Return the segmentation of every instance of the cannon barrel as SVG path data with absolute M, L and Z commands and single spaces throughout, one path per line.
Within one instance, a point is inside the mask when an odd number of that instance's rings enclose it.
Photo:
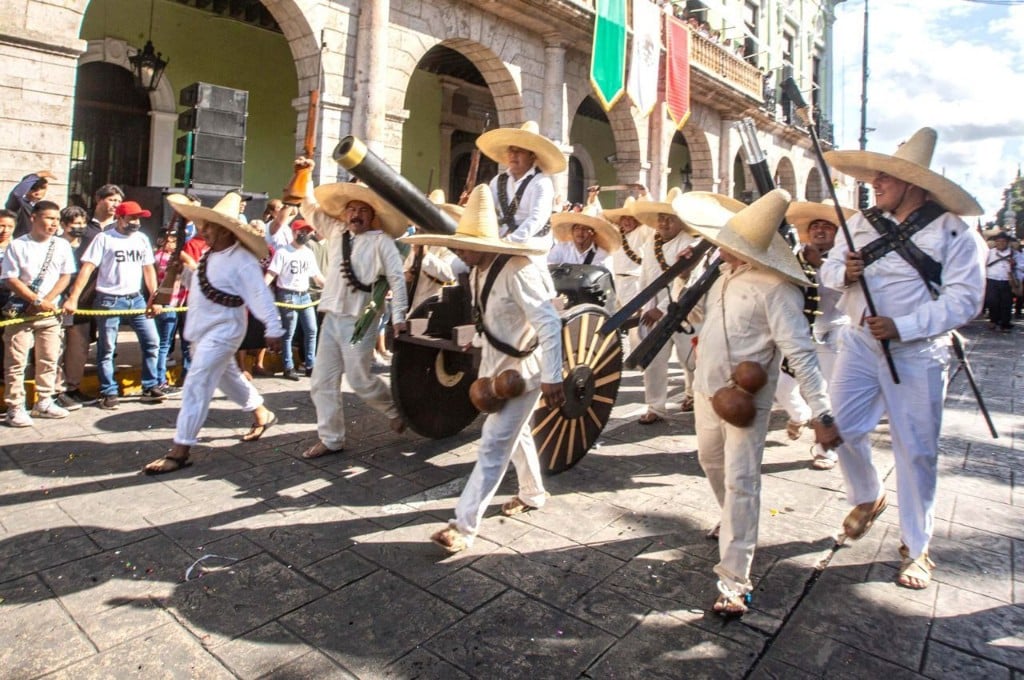
M 368 149 L 362 141 L 351 135 L 343 138 L 336 147 L 333 156 L 335 161 L 368 186 L 417 225 L 427 231 L 441 234 L 450 235 L 455 233 L 457 226 L 455 221 L 431 202 L 407 179 L 387 165 L 385 161 Z

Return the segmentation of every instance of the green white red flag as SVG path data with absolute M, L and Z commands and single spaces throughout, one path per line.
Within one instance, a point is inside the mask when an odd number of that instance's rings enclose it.
M 676 129 L 681 129 L 685 124 L 690 114 L 690 79 L 689 56 L 689 33 L 685 23 L 671 16 L 666 16 L 666 71 L 665 94 L 668 111 Z
M 626 0 L 597 0 L 596 5 L 595 21 L 590 78 L 595 93 L 604 110 L 608 112 L 625 91 L 625 62 L 627 29 L 626 24 Z

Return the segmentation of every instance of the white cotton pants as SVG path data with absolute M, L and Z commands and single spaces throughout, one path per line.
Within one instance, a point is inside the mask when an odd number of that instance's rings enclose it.
M 809 406 L 803 398 L 800 392 L 800 385 L 795 378 L 780 370 L 778 381 L 774 397 L 776 403 L 785 410 L 791 422 L 800 423 L 807 423 L 813 415 Z
M 367 405 L 391 418 L 400 417 L 393 402 L 389 385 L 385 380 L 371 372 L 374 346 L 377 338 L 377 324 L 373 323 L 357 345 L 352 345 L 351 339 L 356 317 L 327 312 L 324 317 L 320 332 L 315 364 L 311 378 L 311 397 L 316 410 L 318 435 L 321 442 L 330 449 L 342 449 L 345 444 L 346 429 L 343 402 L 342 379 L 344 375 L 352 389 Z
M 838 428 L 844 441 L 838 451 L 849 503 L 855 505 L 876 501 L 883 493 L 883 481 L 872 461 L 870 437 L 884 412 L 888 416 L 894 454 L 902 542 L 909 548 L 911 558 L 917 558 L 927 550 L 933 530 L 938 448 L 949 358 L 948 346 L 941 340 L 935 342 L 891 343 L 891 349 L 900 380 L 898 385 L 893 382 L 879 342 L 863 327 L 850 327 L 843 332 L 830 387 L 830 395 Z
M 530 506 L 541 508 L 545 502 L 545 491 L 535 444 L 531 431 L 530 419 L 540 395 L 539 387 L 506 402 L 500 411 L 488 415 L 482 430 L 478 451 L 478 460 L 455 507 L 455 519 L 449 523 L 464 536 L 469 545 L 474 540 L 485 512 L 504 476 L 510 461 L 515 468 L 518 482 L 518 498 Z
M 614 281 L 616 292 L 616 298 L 619 309 L 623 306 L 640 292 L 640 279 L 638 275 L 614 275 Z M 623 351 L 625 357 L 639 344 L 638 330 L 634 327 L 629 330 L 625 338 Z
M 667 342 L 644 371 L 643 375 L 645 402 L 649 411 L 663 417 L 667 415 L 668 369 L 673 347 L 676 349 L 676 356 L 683 366 L 686 383 L 685 393 L 692 396 L 693 374 L 692 367 L 689 367 L 692 347 L 691 340 L 694 336 L 682 333 L 674 333 L 671 342 Z
M 728 424 L 715 414 L 708 395 L 696 392 L 694 409 L 699 461 L 722 511 L 719 538 L 720 561 L 714 568 L 715 572 L 729 588 L 742 594 L 753 590 L 749 575 L 757 541 L 760 506 L 761 464 L 771 408 L 758 406 L 755 420 L 749 427 L 739 428 Z
M 230 344 L 207 337 L 191 343 L 191 365 L 186 377 L 182 392 L 181 408 L 178 414 L 174 439 L 174 444 L 192 446 L 197 443 L 198 434 L 207 417 L 210 405 L 217 387 L 246 412 L 254 411 L 263 404 L 263 399 L 252 383 L 244 378 L 235 359 L 238 343 Z

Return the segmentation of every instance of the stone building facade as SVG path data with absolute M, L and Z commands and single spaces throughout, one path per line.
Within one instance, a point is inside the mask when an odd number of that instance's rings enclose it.
M 353 133 L 405 174 L 416 173 L 410 148 L 439 149 L 427 162 L 442 183 L 454 173 L 458 154 L 471 146 L 471 134 L 480 132 L 479 113 L 491 113 L 494 125 L 515 126 L 531 119 L 573 159 L 577 184 L 643 182 L 657 196 L 684 179 L 691 188 L 743 196 L 753 189 L 732 124 L 743 117 L 753 117 L 777 183 L 800 199 L 821 200 L 825 189 L 812 157 L 808 137 L 763 86 L 762 75 L 791 73 L 827 114 L 830 107 L 830 37 L 833 0 L 694 0 L 674 4 L 706 19 L 713 35 L 695 31 L 691 35 L 691 117 L 677 134 L 661 103 L 649 117 L 639 117 L 625 96 L 608 112 L 595 111 L 588 78 L 595 0 L 352 0 L 244 0 L 241 5 L 259 3 L 272 15 L 294 61 L 294 148 L 300 148 L 306 121 L 306 92 L 320 85 L 320 106 L 317 181 L 332 181 L 342 175 L 330 156 L 340 138 Z M 66 177 L 72 140 L 76 73 L 82 64 L 97 60 L 124 65 L 136 47 L 108 36 L 80 39 L 83 17 L 98 0 L 3 0 L 0 4 L 0 190 L 5 193 L 25 173 L 47 167 Z M 151 97 L 148 184 L 158 186 L 173 185 L 175 91 L 188 83 L 164 83 Z M 439 123 L 431 131 L 408 134 L 419 104 L 409 93 L 416 71 L 431 68 L 440 108 Z M 571 138 L 580 115 L 595 121 L 613 152 L 599 155 L 591 141 Z M 196 0 L 151 0 L 159 4 L 210 5 Z M 560 178 L 564 194 L 572 177 Z M 740 42 L 747 54 L 736 54 Z

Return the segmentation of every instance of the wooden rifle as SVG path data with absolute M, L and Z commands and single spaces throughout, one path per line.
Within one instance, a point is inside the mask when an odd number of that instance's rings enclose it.
M 479 148 L 474 146 L 471 156 L 470 164 L 463 190 L 459 198 L 458 205 L 465 206 L 469 198 L 470 194 L 475 187 L 478 175 L 481 152 Z M 485 117 L 483 128 L 481 134 L 489 129 L 490 121 L 490 114 L 488 113 Z
M 312 167 L 305 166 L 295 168 L 293 177 L 284 190 L 282 200 L 285 204 L 299 205 L 307 194 L 312 181 Z M 306 126 L 303 150 L 303 157 L 312 158 L 315 151 L 315 143 L 317 128 L 317 120 L 319 116 L 319 88 L 309 91 Z

